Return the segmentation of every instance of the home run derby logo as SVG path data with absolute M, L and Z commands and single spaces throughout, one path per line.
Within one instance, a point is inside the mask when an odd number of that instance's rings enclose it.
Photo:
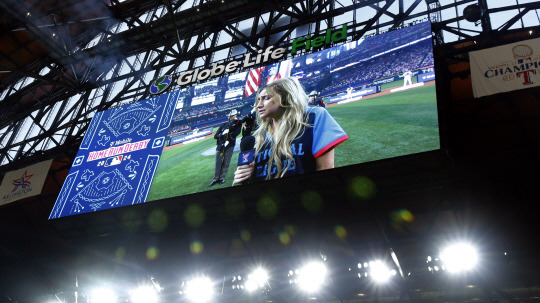
M 150 87 L 150 93 L 153 94 L 158 94 L 162 92 L 169 87 L 172 81 L 171 80 L 171 76 L 169 75 L 165 75 L 155 80 Z
M 13 180 L 14 189 L 11 191 L 14 192 L 21 187 L 21 189 L 26 189 L 31 186 L 31 182 L 28 181 L 33 175 L 34 174 L 28 175 L 26 169 L 21 178 Z

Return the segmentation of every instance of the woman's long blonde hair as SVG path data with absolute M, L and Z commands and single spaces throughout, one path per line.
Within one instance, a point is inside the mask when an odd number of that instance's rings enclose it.
M 293 159 L 293 155 L 291 145 L 292 141 L 301 135 L 307 125 L 307 115 L 305 115 L 305 111 L 308 106 L 308 97 L 298 80 L 295 78 L 282 78 L 260 88 L 257 93 L 255 107 L 258 103 L 260 94 L 264 89 L 271 96 L 279 95 L 279 105 L 283 112 L 280 118 L 275 121 L 277 125 L 274 132 L 273 127 L 274 119 L 261 119 L 257 112 L 257 119 L 259 126 L 254 135 L 256 139 L 255 149 L 257 154 L 259 153 L 266 142 L 270 141 L 271 149 L 268 164 L 267 179 L 271 179 L 271 174 L 273 163 L 277 166 L 277 173 L 275 178 L 282 178 L 292 163 Z M 288 160 L 288 164 L 284 169 L 282 155 Z M 270 135 L 271 139 L 267 138 L 266 133 Z

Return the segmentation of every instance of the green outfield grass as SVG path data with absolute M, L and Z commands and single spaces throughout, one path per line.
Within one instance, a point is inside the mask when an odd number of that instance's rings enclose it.
M 383 159 L 431 150 L 440 148 L 437 112 L 435 97 L 435 86 L 431 85 L 379 97 L 331 107 L 327 109 L 349 135 L 349 139 L 335 149 L 335 166 L 337 167 Z
M 429 85 L 410 90 L 336 106 L 327 109 L 347 133 L 350 138 L 335 149 L 335 163 L 336 167 L 344 166 L 432 150 L 440 148 L 437 112 L 435 97 L 435 85 Z M 210 138 L 164 152 L 160 162 L 147 200 L 155 200 L 230 186 L 232 182 L 238 156 L 238 152 L 234 152 L 227 178 L 227 183 L 208 188 L 208 183 L 212 180 L 214 167 L 214 156 L 202 156 L 203 152 L 209 149 L 215 148 L 215 140 Z M 398 86 L 403 81 L 396 81 L 394 86 Z
M 233 156 L 226 180 L 228 183 L 221 185 L 217 184 L 212 187 L 207 186 L 212 181 L 214 169 L 215 155 L 203 156 L 202 153 L 210 149 L 215 149 L 216 145 L 216 139 L 209 138 L 173 149 L 163 152 L 147 200 L 155 200 L 198 192 L 230 186 L 232 182 L 238 156 L 238 152 L 234 152 Z

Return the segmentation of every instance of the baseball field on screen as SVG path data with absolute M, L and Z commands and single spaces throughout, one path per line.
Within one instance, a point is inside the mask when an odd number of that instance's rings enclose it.
M 348 134 L 349 138 L 335 149 L 335 167 L 340 167 L 400 156 L 438 149 L 440 148 L 439 131 L 435 89 L 434 84 L 424 86 L 396 93 L 383 93 L 390 87 L 401 85 L 404 81 L 396 81 L 385 86 L 383 92 L 375 96 L 344 104 L 340 104 L 327 107 L 328 111 Z M 225 184 L 208 187 L 213 177 L 215 156 L 210 152 L 215 149 L 216 141 L 211 137 L 164 151 L 158 166 L 147 201 L 161 199 L 227 187 L 231 186 L 239 152 L 235 150 L 228 172 Z M 240 135 L 235 145 L 239 145 Z

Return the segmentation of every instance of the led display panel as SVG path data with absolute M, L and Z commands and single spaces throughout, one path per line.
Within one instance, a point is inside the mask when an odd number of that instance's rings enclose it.
M 347 166 L 438 149 L 440 145 L 431 32 L 430 23 L 420 24 L 317 51 L 326 44 L 346 40 L 346 25 L 336 30 L 329 29 L 322 36 L 301 37 L 293 41 L 290 55 L 285 54 L 285 49 L 271 46 L 254 56 L 246 54 L 241 62 L 233 61 L 220 65 L 216 63 L 210 68 L 183 72 L 177 80 L 180 89 L 144 100 L 98 113 L 94 116 L 51 213 L 50 219 L 185 195 L 232 186 L 235 173 L 247 177 L 233 185 L 248 186 L 256 182 L 269 182 L 276 178 L 294 178 L 298 175 L 316 174 L 320 170 Z
M 248 156 L 241 150 L 246 136 L 253 135 L 255 128 L 247 130 L 255 102 L 256 90 L 279 79 L 294 78 L 298 80 L 306 94 L 315 96 L 315 100 L 310 100 L 308 111 L 316 116 L 304 131 L 312 134 L 309 143 L 293 143 L 290 150 L 295 157 L 291 162 L 284 161 L 283 167 L 295 172 L 284 177 L 300 174 L 316 173 L 319 159 L 309 160 L 316 164 L 305 164 L 300 156 L 320 158 L 328 154 L 327 146 L 333 154 L 333 167 L 340 167 L 433 150 L 440 148 L 435 87 L 435 77 L 430 23 L 427 22 L 303 55 L 299 52 L 307 45 L 306 39 L 295 41 L 297 56 L 270 65 L 245 70 L 241 73 L 213 80 L 212 89 L 216 100 L 202 108 L 185 99 L 184 106 L 172 121 L 167 144 L 164 150 L 147 200 L 156 200 L 232 186 L 235 172 L 245 158 L 256 162 L 271 156 L 272 145 Z M 260 177 L 272 173 L 272 168 L 261 166 L 252 168 L 252 177 L 256 175 Z M 235 137 L 227 147 L 220 146 L 224 130 L 227 138 Z M 328 124 L 321 122 L 319 117 L 329 118 L 336 122 Z M 202 84 L 197 84 L 185 89 L 193 91 Z M 246 186 L 255 181 L 253 178 L 240 184 Z M 330 130 L 336 125 L 342 130 L 334 133 Z M 310 43 L 323 41 L 324 36 L 318 40 L 313 37 Z M 261 115 L 256 108 L 254 115 Z
M 173 92 L 108 110 L 96 113 L 91 122 L 49 217 L 51 219 L 145 202 L 169 130 L 175 107 L 180 96 L 179 92 Z

